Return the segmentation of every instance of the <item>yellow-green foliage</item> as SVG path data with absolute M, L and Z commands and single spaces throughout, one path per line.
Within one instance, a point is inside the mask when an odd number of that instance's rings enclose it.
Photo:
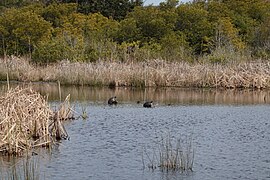
M 215 41 L 216 39 L 216 44 L 218 47 L 225 46 L 233 46 L 231 47 L 237 50 L 241 50 L 245 48 L 245 44 L 244 43 L 241 39 L 239 35 L 238 36 L 239 32 L 238 29 L 234 27 L 232 23 L 230 18 L 227 17 L 223 18 L 218 19 L 217 23 Z
M 99 37 L 102 35 L 103 37 L 104 38 L 108 38 L 116 32 L 118 27 L 118 22 L 115 21 L 106 17 L 105 17 L 99 13 L 95 13 L 93 14 L 89 14 L 87 17 L 85 27 L 85 31 L 91 35 L 97 36 L 92 38 L 103 38 Z
M 84 1 L 68 0 L 70 1 L 59 0 L 58 3 L 47 1 L 20 1 L 6 0 L 0 3 L 0 55 L 30 55 L 37 62 L 54 62 L 65 59 L 72 61 L 95 61 L 99 60 L 110 61 L 143 61 L 150 58 L 160 58 L 168 60 L 181 60 L 192 61 L 206 55 L 213 55 L 214 59 L 222 59 L 233 54 L 246 54 L 250 56 L 269 59 L 270 53 L 269 42 L 270 2 L 265 0 L 232 0 L 222 1 L 218 0 L 204 1 L 196 1 L 178 4 L 176 0 L 165 1 L 158 6 L 142 6 L 142 1 L 117 0 L 103 2 L 94 0 Z M 133 45 L 124 46 L 136 41 L 136 48 L 130 49 Z M 229 52 L 228 56 L 219 52 Z
M 161 46 L 161 50 L 163 58 L 163 59 L 174 60 L 179 60 L 190 61 L 191 51 L 188 44 L 186 40 L 186 37 L 184 33 L 180 33 L 171 32 L 163 37 L 160 41 Z
M 130 24 L 135 28 L 135 33 L 137 30 L 138 34 L 134 33 L 135 37 L 133 40 L 139 40 L 143 43 L 149 43 L 150 41 L 154 41 L 156 42 L 161 39 L 161 38 L 172 30 L 173 30 L 176 20 L 176 14 L 172 11 L 164 11 L 159 9 L 155 7 L 149 7 L 144 8 L 142 7 L 136 7 L 133 12 L 128 15 L 127 17 L 126 24 L 127 22 Z M 129 33 L 124 31 L 123 30 L 121 31 L 127 34 Z M 127 28 L 126 28 L 126 30 L 131 30 Z
M 26 12 L 22 9 L 18 9 L 10 8 L 12 9 L 7 9 L 4 13 L 0 15 L 0 35 L 2 42 L 2 49 L 1 47 L 2 53 L 6 52 L 9 54 L 22 54 L 27 53 L 32 50 L 35 45 L 40 41 L 50 38 L 51 34 L 51 27 L 50 23 L 46 21 L 39 15 L 31 11 L 26 11 Z
M 204 40 L 212 36 L 212 34 L 213 28 L 211 23 L 208 18 L 208 11 L 203 7 L 197 5 L 188 4 L 177 7 L 177 12 L 178 16 L 176 28 L 180 31 L 184 32 L 187 36 L 187 40 L 190 44 L 190 46 L 194 49 L 195 53 L 204 53 L 209 51 L 211 47 L 210 46 L 210 42 Z
M 43 8 L 42 11 L 42 15 L 47 22 L 48 20 L 51 24 L 52 22 L 53 27 L 61 27 L 64 21 L 68 19 L 67 18 L 70 14 L 75 13 L 77 9 L 77 5 L 72 3 L 68 3 L 60 4 L 53 3 L 48 6 Z

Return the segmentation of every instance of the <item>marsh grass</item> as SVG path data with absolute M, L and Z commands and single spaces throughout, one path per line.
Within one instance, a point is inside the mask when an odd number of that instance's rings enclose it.
M 181 61 L 170 62 L 158 59 L 147 60 L 143 61 L 121 63 L 123 62 L 107 61 L 108 62 L 101 61 L 94 63 L 79 63 L 81 62 L 72 63 L 68 61 L 63 61 L 59 63 L 45 66 L 34 66 L 26 59 L 14 57 L 10 57 L 4 64 L 4 59 L 0 59 L 0 77 L 6 77 L 6 73 L 10 72 L 9 76 L 10 80 L 29 81 L 62 82 L 61 84 L 104 86 L 125 86 L 148 87 L 160 87 L 164 86 L 175 87 L 196 87 L 219 88 L 251 88 L 258 89 L 270 87 L 270 63 L 267 61 L 248 62 L 244 61 L 237 62 L 233 61 L 229 61 L 228 63 L 221 63 L 217 62 L 213 63 L 199 63 L 189 63 Z
M 156 147 L 154 147 L 152 153 L 147 152 L 146 148 L 145 150 L 144 148 L 144 152 L 142 156 L 143 165 L 144 167 L 147 165 L 148 168 L 153 170 L 157 168 L 158 168 L 162 171 L 178 171 L 182 173 L 184 172 L 188 172 L 193 171 L 194 157 L 195 153 L 192 140 L 192 136 L 188 137 L 187 136 L 184 140 L 180 138 L 174 140 L 170 135 L 171 134 L 169 134 L 165 136 L 161 136 L 160 140 L 156 143 Z M 147 157 L 148 163 L 146 165 L 145 163 L 145 156 Z
M 50 148 L 55 139 L 66 139 L 68 135 L 64 127 L 60 121 L 72 117 L 72 115 L 68 96 L 66 99 L 57 111 L 52 111 L 45 97 L 41 96 L 38 92 L 33 91 L 31 87 L 23 88 L 17 86 L 16 88 L 12 88 L 8 90 L 5 94 L 0 97 L 0 155 L 19 156 L 23 155 L 25 153 L 31 153 L 34 148 L 41 147 L 46 147 Z

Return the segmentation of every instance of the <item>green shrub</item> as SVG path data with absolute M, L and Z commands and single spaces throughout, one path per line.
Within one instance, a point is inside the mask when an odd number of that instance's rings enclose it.
M 38 45 L 36 46 L 35 50 L 32 55 L 32 57 L 35 62 L 42 63 L 51 63 L 59 61 L 67 58 L 67 56 L 65 56 L 65 51 L 67 51 L 64 42 L 58 39 L 53 39 L 51 40 L 42 42 Z

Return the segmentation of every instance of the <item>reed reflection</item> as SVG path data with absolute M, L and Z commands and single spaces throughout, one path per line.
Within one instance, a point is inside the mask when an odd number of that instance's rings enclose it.
M 62 101 L 69 93 L 71 96 L 71 101 L 88 101 L 96 103 L 102 103 L 107 104 L 107 101 L 110 97 L 117 96 L 119 104 L 127 103 L 134 104 L 138 102 L 142 103 L 149 100 L 152 100 L 159 105 L 195 105 L 232 104 L 270 104 L 270 90 L 234 89 L 209 89 L 187 88 L 177 88 L 173 87 L 159 88 L 149 88 L 143 89 L 127 87 L 118 87 L 114 88 L 102 87 L 76 86 L 60 86 L 61 94 L 59 91 L 59 87 L 57 83 L 32 83 L 31 86 L 42 94 L 48 96 L 49 101 L 56 101 L 60 100 L 60 94 Z M 3 83 L 0 86 L 0 94 L 7 90 L 7 84 Z M 29 84 L 13 83 L 9 86 L 14 87 L 18 85 L 23 86 L 29 86 Z

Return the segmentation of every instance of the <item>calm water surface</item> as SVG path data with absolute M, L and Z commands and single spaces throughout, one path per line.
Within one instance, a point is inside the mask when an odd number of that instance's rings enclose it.
M 179 89 L 174 88 L 138 90 L 121 88 L 116 89 L 81 87 L 61 87 L 62 100 L 69 93 L 72 98 L 72 103 L 79 114 L 82 108 L 86 108 L 89 117 L 85 120 L 81 119 L 64 123 L 71 140 L 63 141 L 54 147 L 52 153 L 44 153 L 39 158 L 40 163 L 41 179 L 59 179 L 128 180 L 174 180 L 185 179 L 189 180 L 214 179 L 243 179 L 248 180 L 263 179 L 270 179 L 270 120 L 269 91 L 236 91 L 232 90 L 224 91 L 217 90 Z M 192 134 L 195 155 L 193 172 L 187 174 L 173 171 L 163 172 L 157 169 L 153 171 L 143 167 L 142 158 L 143 147 L 150 153 L 157 147 L 156 143 L 160 137 L 168 132 L 175 138 L 184 138 Z M 59 103 L 59 94 L 57 85 L 37 84 L 33 86 L 43 94 L 48 94 L 51 105 L 53 106 Z M 147 99 L 154 100 L 156 107 L 149 109 L 143 108 L 141 103 L 137 105 L 137 101 L 142 102 Z M 109 107 L 106 103 L 107 99 L 115 94 L 120 102 L 118 106 Z M 145 165 L 149 162 L 145 156 Z M 2 92 L 6 88 L 2 86 Z

